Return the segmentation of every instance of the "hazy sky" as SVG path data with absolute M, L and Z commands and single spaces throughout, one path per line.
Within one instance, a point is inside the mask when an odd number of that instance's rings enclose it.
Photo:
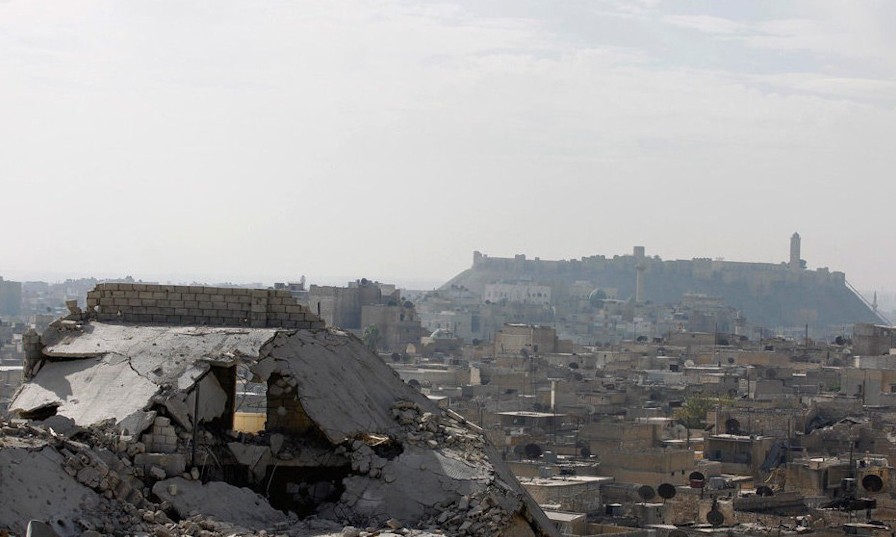
M 313 281 L 364 276 L 389 281 L 444 281 L 471 264 L 473 249 L 494 256 L 530 255 L 548 259 L 629 253 L 635 243 L 666 259 L 701 257 L 777 262 L 787 259 L 790 234 L 799 230 L 809 268 L 829 266 L 863 289 L 896 290 L 894 222 L 896 151 L 896 2 L 797 2 L 478 0 L 455 3 L 371 1 L 307 2 L 0 0 L 0 274 L 10 278 L 130 274 L 138 278 L 273 281 L 307 276 Z

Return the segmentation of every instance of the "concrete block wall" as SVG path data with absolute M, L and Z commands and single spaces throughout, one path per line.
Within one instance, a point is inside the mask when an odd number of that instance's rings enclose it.
M 267 430 L 289 432 L 287 433 L 304 434 L 312 428 L 313 423 L 304 410 L 298 398 L 297 382 L 294 377 L 272 374 L 268 381 L 267 402 Z
M 297 303 L 288 290 L 228 288 L 197 286 L 120 283 L 102 283 L 87 294 L 87 310 L 94 310 L 98 321 L 156 324 L 234 326 L 307 329 L 324 328 L 324 322 L 306 307 Z
M 143 434 L 142 441 L 145 444 L 147 451 L 155 453 L 175 453 L 177 450 L 177 434 L 174 427 L 170 423 L 169 418 L 163 417 L 156 417 L 152 428 L 152 432 Z

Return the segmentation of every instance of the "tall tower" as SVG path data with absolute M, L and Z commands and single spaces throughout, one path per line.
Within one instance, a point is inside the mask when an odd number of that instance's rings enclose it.
M 799 270 L 802 268 L 801 261 L 801 255 L 800 251 L 801 247 L 801 238 L 799 234 L 795 232 L 792 236 L 790 242 L 790 253 L 789 268 L 792 270 Z
M 645 259 L 645 248 L 642 246 L 635 246 L 633 249 L 633 255 L 636 260 L 636 279 L 635 302 L 640 304 L 644 302 L 644 272 L 646 268 Z
M 635 302 L 639 304 L 644 304 L 644 274 L 646 266 L 643 262 L 639 262 L 636 266 L 636 283 Z

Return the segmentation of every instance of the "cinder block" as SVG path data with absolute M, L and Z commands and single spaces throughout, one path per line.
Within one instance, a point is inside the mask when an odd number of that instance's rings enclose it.
M 231 288 L 219 288 L 219 294 L 227 296 L 229 296 L 233 294 L 233 289 Z
M 189 289 L 190 293 L 197 294 L 202 294 L 203 292 L 204 287 L 200 286 L 190 286 Z

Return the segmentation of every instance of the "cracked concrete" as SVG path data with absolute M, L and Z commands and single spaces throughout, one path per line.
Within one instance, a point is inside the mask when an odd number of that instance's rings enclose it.
M 57 414 L 72 418 L 79 424 L 89 425 L 112 418 L 119 423 L 135 413 L 145 410 L 165 386 L 184 391 L 193 385 L 186 374 L 206 371 L 210 365 L 233 365 L 243 356 L 257 357 L 260 349 L 278 333 L 272 329 L 251 329 L 114 325 L 103 323 L 85 323 L 82 330 L 49 329 L 42 337 L 46 346 L 42 352 L 48 359 L 32 381 L 21 386 L 10 407 L 11 412 L 28 413 L 41 408 L 56 407 Z M 190 424 L 192 412 L 191 400 L 182 400 L 183 405 L 189 410 L 182 417 L 185 425 Z M 219 414 L 216 408 L 203 407 L 201 418 Z M 214 392 L 216 386 L 205 382 L 202 387 Z

